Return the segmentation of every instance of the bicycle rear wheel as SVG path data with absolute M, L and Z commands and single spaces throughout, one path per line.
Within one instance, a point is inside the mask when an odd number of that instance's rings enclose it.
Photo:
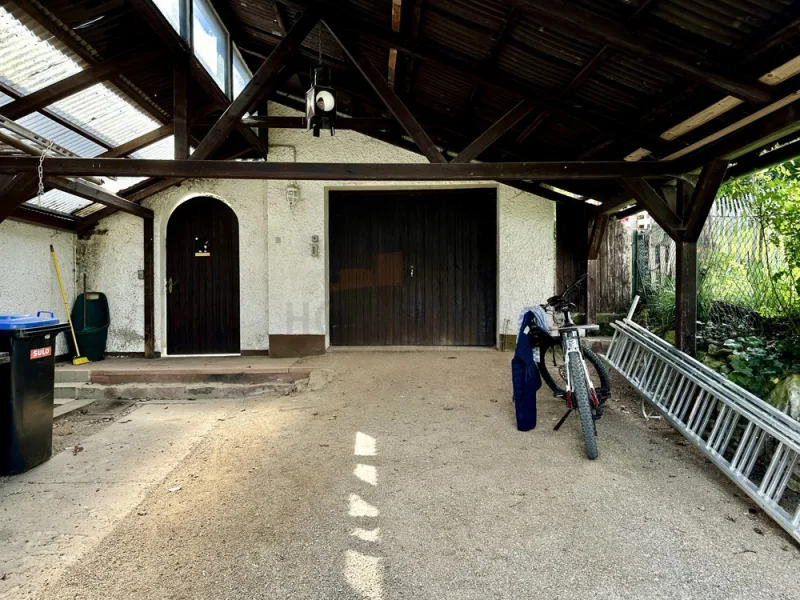
M 581 428 L 583 433 L 585 449 L 587 457 L 591 460 L 597 459 L 599 455 L 596 436 L 596 430 L 589 397 L 589 394 L 581 358 L 576 352 L 571 354 L 569 364 L 569 373 L 572 386 L 572 401 L 577 407 L 581 423 Z

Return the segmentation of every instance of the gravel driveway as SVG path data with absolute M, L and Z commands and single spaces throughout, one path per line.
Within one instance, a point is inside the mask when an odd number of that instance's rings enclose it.
M 578 419 L 572 416 L 559 433 L 551 430 L 564 408 L 543 390 L 539 393 L 539 427 L 525 434 L 514 429 L 509 370 L 510 353 L 464 352 L 336 352 L 304 362 L 310 366 L 335 370 L 334 380 L 322 389 L 288 397 L 251 399 L 236 405 L 161 484 L 94 549 L 49 587 L 44 599 L 347 599 L 632 598 L 800 598 L 800 553 L 789 537 L 756 510 L 724 477 L 663 424 L 642 421 L 633 392 L 620 388 L 599 425 L 601 459 L 591 462 L 584 457 Z

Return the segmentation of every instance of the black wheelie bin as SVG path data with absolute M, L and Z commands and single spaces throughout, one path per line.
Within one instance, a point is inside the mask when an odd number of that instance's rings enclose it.
M 55 343 L 57 334 L 69 328 L 67 323 L 62 323 L 51 313 L 40 312 L 36 315 L 0 315 L 0 355 L 7 354 L 8 363 L 0 360 L 0 475 L 22 473 L 48 460 L 52 452 L 52 440 L 54 393 Z

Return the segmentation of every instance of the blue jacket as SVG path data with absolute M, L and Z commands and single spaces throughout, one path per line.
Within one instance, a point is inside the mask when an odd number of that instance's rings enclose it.
M 529 336 L 527 332 L 528 328 L 535 325 L 537 321 L 533 312 L 527 311 L 523 317 L 517 340 L 514 358 L 512 360 L 512 378 L 517 427 L 521 431 L 527 431 L 535 428 L 537 419 L 536 408 L 536 392 L 541 386 L 541 379 L 538 368 L 533 359 L 533 350 Z

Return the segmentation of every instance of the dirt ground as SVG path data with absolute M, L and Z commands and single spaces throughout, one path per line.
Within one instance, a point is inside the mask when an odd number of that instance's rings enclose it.
M 53 424 L 53 455 L 57 454 L 66 448 L 73 448 L 83 440 L 106 427 L 115 421 L 123 418 L 136 408 L 136 402 L 125 400 L 109 400 L 107 401 L 97 401 L 56 419 Z
M 334 353 L 305 361 L 310 366 L 335 370 L 335 378 L 322 389 L 288 397 L 249 399 L 236 404 L 161 483 L 100 542 L 40 595 L 45 599 L 335 599 L 640 598 L 800 598 L 800 554 L 796 545 L 705 460 L 662 423 L 643 421 L 632 390 L 618 389 L 599 425 L 600 460 L 592 462 L 584 457 L 578 419 L 572 416 L 558 433 L 551 429 L 565 409 L 543 389 L 539 395 L 539 425 L 532 433 L 515 431 L 509 372 L 510 354 L 477 352 L 375 353 Z

